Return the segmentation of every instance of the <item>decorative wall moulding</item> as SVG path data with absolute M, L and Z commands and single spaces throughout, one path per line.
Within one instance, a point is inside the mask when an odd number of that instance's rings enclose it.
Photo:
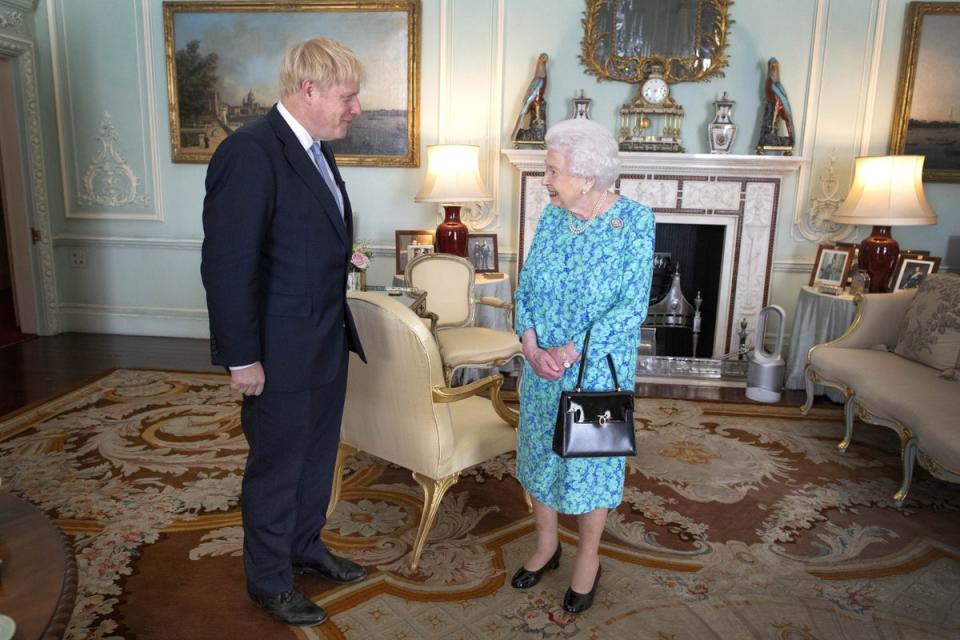
M 89 163 L 81 181 L 78 202 L 84 206 L 122 207 L 130 204 L 146 205 L 150 198 L 142 194 L 142 182 L 129 165 L 119 149 L 122 146 L 119 133 L 113 124 L 110 114 L 105 112 L 97 138 L 99 149 Z
M 9 29 L 20 32 L 22 31 L 24 20 L 24 16 L 22 12 L 18 11 L 0 11 L 0 28 Z
M 836 175 L 835 159 L 832 155 L 824 173 L 820 174 L 817 179 L 820 186 L 820 197 L 811 196 L 810 201 L 810 207 L 806 209 L 797 208 L 794 221 L 796 228 L 803 238 L 817 242 L 833 242 L 845 239 L 852 234 L 855 228 L 853 225 L 838 224 L 831 219 L 833 214 L 840 206 L 845 198 L 836 196 L 839 189 L 839 180 Z

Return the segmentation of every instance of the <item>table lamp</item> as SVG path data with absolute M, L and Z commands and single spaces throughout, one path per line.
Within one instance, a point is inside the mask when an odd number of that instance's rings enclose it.
M 854 180 L 847 197 L 841 206 L 830 218 L 837 223 L 860 225 L 873 225 L 871 233 L 860 243 L 858 266 L 870 276 L 870 293 L 886 291 L 899 255 L 899 244 L 892 238 L 890 227 L 897 225 L 928 225 L 937 223 L 937 217 L 926 201 L 922 182 L 924 156 L 902 156 L 856 157 Z
M 474 145 L 444 145 L 427 145 L 427 172 L 422 186 L 415 198 L 415 202 L 437 202 L 443 205 L 446 218 L 437 226 L 435 238 L 436 251 L 449 254 L 467 257 L 467 227 L 460 219 L 461 203 L 493 200 L 491 196 L 486 194 L 479 172 L 479 147 Z

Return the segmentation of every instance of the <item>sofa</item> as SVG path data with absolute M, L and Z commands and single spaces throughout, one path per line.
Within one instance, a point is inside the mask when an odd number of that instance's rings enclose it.
M 849 328 L 836 340 L 814 346 L 809 350 L 805 370 L 806 401 L 801 412 L 806 413 L 812 407 L 815 384 L 838 388 L 844 396 L 845 434 L 837 448 L 845 452 L 851 443 L 855 419 L 892 429 L 899 435 L 901 446 L 902 482 L 892 500 L 899 509 L 908 495 L 916 460 L 936 478 L 956 483 L 960 482 L 960 324 L 960 274 L 930 274 L 918 288 L 886 294 L 864 294 L 856 298 L 857 312 Z

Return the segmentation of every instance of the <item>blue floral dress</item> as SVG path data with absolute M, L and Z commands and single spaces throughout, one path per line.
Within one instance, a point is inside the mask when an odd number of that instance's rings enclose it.
M 542 348 L 561 346 L 571 339 L 581 352 L 586 331 L 592 326 L 584 390 L 612 389 L 612 382 L 605 355 L 610 352 L 615 362 L 618 380 L 624 388 L 633 388 L 641 325 L 646 316 L 652 275 L 655 227 L 652 210 L 622 196 L 581 234 L 573 234 L 568 228 L 568 212 L 550 204 L 544 209 L 532 245 L 521 272 L 515 297 L 517 335 L 532 327 Z M 521 390 L 521 411 L 517 449 L 517 479 L 534 498 L 564 514 L 582 514 L 598 508 L 616 508 L 622 500 L 625 464 L 623 457 L 562 459 L 551 450 L 560 393 L 576 386 L 577 363 L 555 382 L 542 379 L 525 362 Z

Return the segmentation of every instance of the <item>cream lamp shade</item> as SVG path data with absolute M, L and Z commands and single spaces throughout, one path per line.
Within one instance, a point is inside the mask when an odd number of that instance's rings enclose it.
M 479 173 L 479 147 L 474 145 L 444 145 L 427 145 L 427 172 L 420 190 L 415 197 L 416 202 L 460 203 L 493 200 L 486 192 Z
M 858 258 L 859 269 L 870 276 L 870 293 L 877 293 L 887 291 L 899 254 L 899 244 L 892 238 L 890 226 L 937 224 L 937 217 L 927 202 L 922 183 L 924 156 L 878 156 L 856 158 L 853 183 L 845 201 L 830 218 L 837 223 L 860 225 L 873 225 L 870 235 L 861 241 Z
M 855 176 L 849 193 L 843 204 L 831 217 L 834 222 L 846 224 L 896 226 L 937 224 L 938 218 L 926 201 L 922 181 L 924 156 L 878 156 L 857 158 L 855 162 Z

